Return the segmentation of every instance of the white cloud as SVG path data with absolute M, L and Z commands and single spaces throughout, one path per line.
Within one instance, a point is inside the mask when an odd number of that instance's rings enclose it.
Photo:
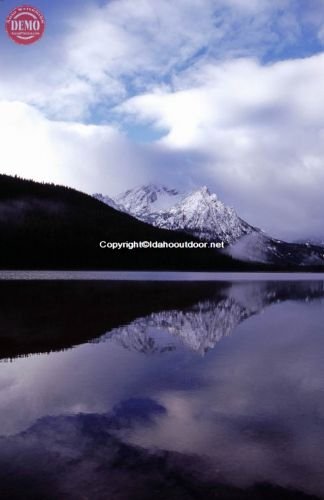
M 0 158 L 1 172 L 10 175 L 16 175 L 41 181 L 53 182 L 71 186 L 77 189 L 90 193 L 103 189 L 112 193 L 117 193 L 125 187 L 125 178 L 131 185 L 146 180 L 146 175 L 142 159 L 134 146 L 129 143 L 118 130 L 108 126 L 85 125 L 75 122 L 58 122 L 50 121 L 34 108 L 22 103 L 1 101 L 0 106 L 0 131 L 1 139 Z
M 93 107 L 97 105 L 106 108 L 125 98 L 132 87 L 134 91 L 139 88 L 149 88 L 154 78 L 160 79 L 178 65 L 182 64 L 204 45 L 209 43 L 218 31 L 213 25 L 211 0 L 194 0 L 189 3 L 184 0 L 175 3 L 170 0 L 158 0 L 153 4 L 148 0 L 119 0 L 107 2 L 103 7 L 93 4 L 84 7 L 66 21 L 67 28 L 65 33 L 54 36 L 51 42 L 45 40 L 43 45 L 40 44 L 34 56 L 28 57 L 28 65 L 21 53 L 14 52 L 14 58 L 7 57 L 0 65 L 1 73 L 5 75 L 0 84 L 0 95 L 2 99 L 23 101 L 37 107 L 56 119 L 82 119 L 89 118 Z M 24 74 L 24 82 L 20 79 Z
M 164 79 L 171 81 L 188 66 L 192 65 L 197 57 L 219 59 L 240 55 L 256 55 L 261 56 L 271 48 L 280 50 L 294 39 L 297 21 L 292 2 L 288 0 L 216 0 L 153 0 L 112 0 L 102 5 L 92 2 L 68 12 L 62 30 L 43 40 L 28 57 L 11 47 L 0 63 L 2 78 L 0 85 L 0 95 L 2 99 L 23 101 L 35 106 L 53 118 L 67 120 L 84 119 L 96 121 L 96 112 L 104 119 L 108 108 L 123 100 L 131 93 L 143 92 Z
M 195 149 L 205 155 L 205 160 L 196 166 L 196 178 L 205 178 L 251 222 L 281 237 L 285 236 L 296 237 L 307 232 L 324 233 L 322 218 L 324 207 L 322 188 L 324 181 L 324 101 L 320 99 L 324 74 L 324 54 L 307 59 L 282 62 L 264 67 L 254 60 L 237 60 L 217 65 L 206 65 L 187 75 L 187 81 L 178 81 L 179 87 L 173 91 L 164 89 L 130 99 L 119 108 L 121 112 L 141 122 L 151 123 L 155 127 L 168 130 L 161 142 L 165 148 L 185 152 L 190 149 Z

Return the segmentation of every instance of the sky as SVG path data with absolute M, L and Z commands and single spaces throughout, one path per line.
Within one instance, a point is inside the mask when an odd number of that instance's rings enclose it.
M 4 28 L 6 16 L 18 3 L 12 0 L 0 0 L 0 112 L 0 173 L 68 185 L 88 193 L 100 192 L 112 196 L 139 185 L 153 182 L 187 191 L 206 185 L 225 203 L 235 208 L 240 216 L 273 236 L 291 241 L 304 238 L 324 237 L 324 6 L 324 0 L 157 0 L 78 0 L 34 1 L 30 4 L 40 9 L 46 17 L 46 31 L 40 42 L 27 46 L 16 45 L 7 35 Z

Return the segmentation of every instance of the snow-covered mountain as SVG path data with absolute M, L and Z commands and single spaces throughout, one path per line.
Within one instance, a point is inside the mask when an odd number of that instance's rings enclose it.
M 127 213 L 140 220 L 160 228 L 172 230 L 181 230 L 204 241 L 213 242 L 224 241 L 227 246 L 225 251 L 235 258 L 244 261 L 267 263 L 282 265 L 324 265 L 324 252 L 322 246 L 308 243 L 289 243 L 270 237 L 258 228 L 254 227 L 240 217 L 233 208 L 227 206 L 204 186 L 190 193 L 181 193 L 175 189 L 171 189 L 161 185 L 149 184 L 125 192 L 114 198 L 99 194 L 93 195 L 99 200 L 116 209 Z
M 161 186 L 151 184 L 130 190 L 129 190 L 113 199 L 100 195 L 95 195 L 96 198 L 113 207 L 128 213 L 143 221 L 160 228 L 175 230 L 182 230 L 205 241 L 223 241 L 228 244 L 233 243 L 243 236 L 258 230 L 247 223 L 238 216 L 233 208 L 228 207 L 221 202 L 215 194 L 210 193 L 207 187 L 203 187 L 188 194 L 180 193 L 176 190 Z
M 232 243 L 238 240 L 243 236 L 252 233 L 256 230 L 237 215 L 233 208 L 227 207 L 218 199 L 216 194 L 211 194 L 206 186 L 199 189 L 185 196 L 168 210 L 152 213 L 146 217 L 146 221 L 151 223 L 157 227 L 174 230 L 183 230 L 205 241 L 223 241 L 228 244 Z
M 147 221 L 147 218 L 153 213 L 163 213 L 167 211 L 183 197 L 177 190 L 153 184 L 142 186 L 134 189 L 128 190 L 116 197 L 113 201 L 122 208 L 122 210 L 142 220 Z

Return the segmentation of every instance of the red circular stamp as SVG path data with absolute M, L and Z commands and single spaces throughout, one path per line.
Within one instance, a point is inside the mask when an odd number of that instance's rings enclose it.
M 42 36 L 45 30 L 45 19 L 42 13 L 37 9 L 28 5 L 22 5 L 11 11 L 6 20 L 6 30 L 10 38 L 16 43 L 26 45 L 31 44 L 39 40 Z

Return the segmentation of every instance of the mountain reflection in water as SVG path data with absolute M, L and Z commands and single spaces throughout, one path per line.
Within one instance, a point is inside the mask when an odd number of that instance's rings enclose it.
M 322 281 L 271 282 L 178 283 L 18 282 L 0 283 L 0 421 L 0 498 L 128 499 L 165 498 L 171 499 L 218 498 L 225 499 L 324 498 L 324 377 L 323 354 L 324 287 Z
M 126 348 L 135 350 L 145 353 L 165 352 L 176 348 L 176 340 L 180 340 L 184 346 L 203 355 L 210 349 L 213 349 L 222 338 L 231 335 L 237 326 L 246 319 L 263 311 L 266 306 L 288 300 L 307 301 L 324 296 L 322 282 L 292 284 L 283 282 L 279 284 L 271 282 L 272 283 L 235 283 L 225 289 L 222 294 L 196 303 L 191 307 L 183 309 L 176 309 L 152 313 L 147 316 L 139 318 L 125 326 L 112 330 L 95 341 L 100 342 L 111 338 Z M 158 336 L 157 332 L 168 332 L 168 336 Z

